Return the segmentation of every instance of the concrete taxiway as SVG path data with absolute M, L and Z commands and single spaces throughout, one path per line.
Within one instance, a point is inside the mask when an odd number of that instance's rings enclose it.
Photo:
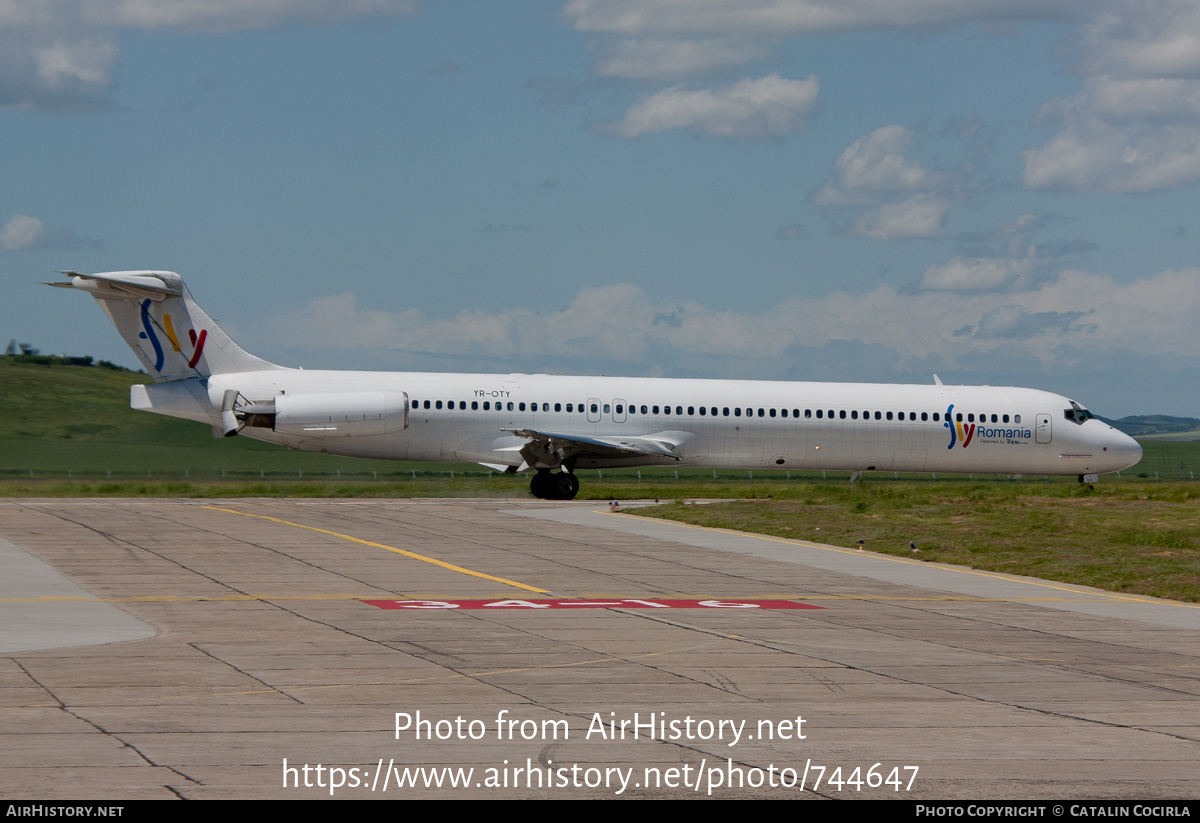
M 615 797 L 1196 798 L 1200 793 L 1200 607 L 814 545 L 610 514 L 594 504 L 503 500 L 379 501 L 0 500 L 0 785 L 8 799 L 542 797 Z

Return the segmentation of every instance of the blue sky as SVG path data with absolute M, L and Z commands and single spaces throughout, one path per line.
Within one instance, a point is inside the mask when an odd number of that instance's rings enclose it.
M 1017 384 L 1064 392 L 1106 416 L 1159 412 L 1200 417 L 1200 8 L 1181 0 L 1046 3 L 1016 0 L 580 0 L 524 3 L 285 0 L 93 0 L 11 0 L 0 5 L 0 273 L 0 335 L 44 350 L 135 362 L 90 299 L 38 286 L 56 270 L 170 269 L 183 274 L 195 296 L 246 349 L 283 364 L 313 367 L 893 381 Z

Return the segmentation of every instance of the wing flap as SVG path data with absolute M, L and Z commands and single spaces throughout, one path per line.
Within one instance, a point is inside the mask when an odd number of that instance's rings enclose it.
M 678 461 L 683 459 L 672 449 L 676 444 L 644 437 L 591 437 L 583 435 L 546 432 L 529 429 L 503 429 L 551 452 L 565 452 L 576 457 L 605 457 L 649 455 L 665 457 Z

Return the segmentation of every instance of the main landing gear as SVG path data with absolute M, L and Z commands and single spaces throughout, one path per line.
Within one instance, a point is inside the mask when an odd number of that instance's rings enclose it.
M 530 491 L 534 496 L 542 499 L 561 500 L 572 500 L 578 492 L 580 486 L 578 478 L 573 474 L 562 471 L 553 474 L 549 470 L 541 469 L 531 478 Z

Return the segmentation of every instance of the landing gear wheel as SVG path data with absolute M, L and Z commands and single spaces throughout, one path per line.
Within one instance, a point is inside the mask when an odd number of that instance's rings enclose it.
M 551 476 L 551 485 L 552 495 L 553 499 L 566 500 L 571 500 L 577 495 L 580 485 L 578 478 L 574 475 L 566 472 L 560 472 Z
M 530 480 L 530 490 L 533 495 L 541 499 L 560 500 L 572 500 L 577 494 L 580 486 L 578 478 L 573 474 L 562 471 L 553 474 L 547 470 L 539 470 Z
M 538 470 L 535 475 L 531 478 L 530 485 L 530 491 L 536 497 L 542 499 L 552 499 L 553 495 L 553 477 L 548 470 Z

